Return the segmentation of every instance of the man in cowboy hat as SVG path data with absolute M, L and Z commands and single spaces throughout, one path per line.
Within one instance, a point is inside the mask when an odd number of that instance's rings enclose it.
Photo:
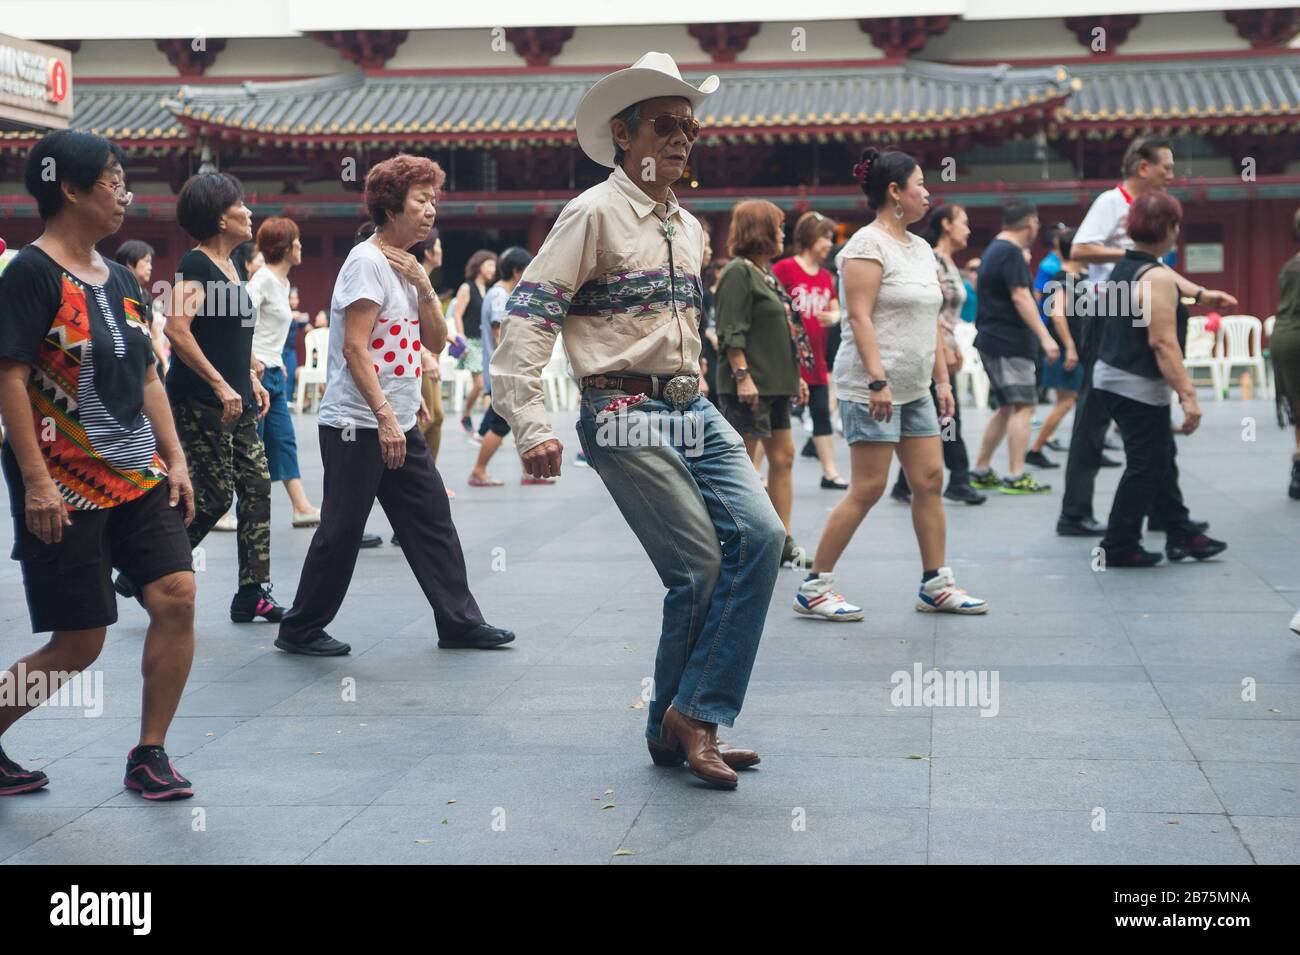
M 673 59 L 662 53 L 647 53 L 631 67 L 602 78 L 579 104 L 576 126 L 579 145 L 593 161 L 614 169 L 608 179 L 569 202 L 508 300 L 505 334 L 491 363 L 495 407 L 513 426 L 526 470 L 539 478 L 559 475 L 563 451 L 546 418 L 540 377 L 562 324 L 565 350 L 583 389 L 578 432 L 585 453 L 645 549 L 667 590 L 647 730 L 650 755 L 660 766 L 687 763 L 694 775 L 719 788 L 735 788 L 738 769 L 759 761 L 752 751 L 718 748 L 717 725 L 731 726 L 742 705 L 778 570 L 785 533 L 736 432 L 699 392 L 702 227 L 677 201 L 670 187 L 682 176 L 699 129 L 692 110 L 719 86 L 714 75 L 697 88 L 683 81 Z

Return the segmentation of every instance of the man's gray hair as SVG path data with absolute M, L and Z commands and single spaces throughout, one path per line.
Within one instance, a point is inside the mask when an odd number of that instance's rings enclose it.
M 640 110 L 643 100 L 627 107 L 611 118 L 611 123 L 615 120 L 622 120 L 627 128 L 629 135 L 634 136 L 638 129 L 641 121 Z M 614 145 L 614 162 L 616 167 L 621 167 L 624 159 L 624 152 L 615 140 Z

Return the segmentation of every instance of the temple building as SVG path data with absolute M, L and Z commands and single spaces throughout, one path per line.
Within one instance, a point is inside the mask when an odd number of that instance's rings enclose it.
M 1263 317 L 1276 307 L 1278 271 L 1295 250 L 1289 229 L 1300 192 L 1300 7 L 1218 11 L 1197 0 L 1072 3 L 1076 16 L 1044 18 L 1025 0 L 888 1 L 871 20 L 835 18 L 849 4 L 811 0 L 807 21 L 790 21 L 790 6 L 756 0 L 748 15 L 780 10 L 771 21 L 605 25 L 528 24 L 520 3 L 519 25 L 477 25 L 473 10 L 425 14 L 403 9 L 407 29 L 350 29 L 370 13 L 357 5 L 320 0 L 308 14 L 286 0 L 199 5 L 203 22 L 162 15 L 133 23 L 88 10 L 95 5 L 47 0 L 4 25 L 5 32 L 71 50 L 72 126 L 106 135 L 127 149 L 134 203 L 118 239 L 143 238 L 156 247 L 163 276 L 190 242 L 173 222 L 175 191 L 201 165 L 232 172 L 243 181 L 254 216 L 291 215 L 303 229 L 304 265 L 293 273 L 307 310 L 325 308 L 332 281 L 364 213 L 360 189 L 369 165 L 400 150 L 429 155 L 449 174 L 437 221 L 448 257 L 443 282 L 452 283 L 475 248 L 523 244 L 536 250 L 565 201 L 606 174 L 577 149 L 572 123 L 579 98 L 595 79 L 653 49 L 671 53 L 691 81 L 717 72 L 722 87 L 700 110 L 703 131 L 677 195 L 708 227 L 721 255 L 731 206 L 741 198 L 769 198 L 793 217 L 810 208 L 839 220 L 846 233 L 871 217 L 849 171 L 863 144 L 893 143 L 919 157 L 934 197 L 967 205 L 974 229 L 969 251 L 977 254 L 997 230 L 999 200 L 1012 192 L 1036 201 L 1043 223 L 1078 224 L 1093 196 L 1118 180 L 1120 159 L 1130 139 L 1151 132 L 1172 140 L 1186 219 L 1178 251 L 1180 269 L 1198 282 L 1235 291 L 1245 312 Z M 22 160 L 41 130 L 0 123 L 0 235 L 17 247 L 40 230 L 33 203 L 21 189 Z

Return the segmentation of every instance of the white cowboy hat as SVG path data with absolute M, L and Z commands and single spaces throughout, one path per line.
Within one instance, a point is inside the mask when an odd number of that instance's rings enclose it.
M 698 88 L 684 81 L 673 58 L 665 53 L 647 52 L 629 68 L 617 71 L 602 78 L 585 94 L 578 107 L 575 126 L 580 147 L 593 161 L 611 169 L 614 165 L 614 146 L 609 121 L 618 113 L 634 103 L 658 97 L 681 97 L 687 99 L 694 109 L 719 87 L 719 77 L 710 74 Z

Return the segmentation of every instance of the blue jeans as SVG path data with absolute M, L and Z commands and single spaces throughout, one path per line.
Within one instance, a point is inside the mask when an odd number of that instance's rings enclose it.
M 267 367 L 264 372 L 262 382 L 270 397 L 269 411 L 258 423 L 258 434 L 264 444 L 271 481 L 276 482 L 300 478 L 295 432 L 287 401 L 288 386 L 285 370 L 277 367 Z
M 609 403 L 625 392 L 588 388 L 583 395 L 577 431 L 588 461 L 600 476 L 667 588 L 646 737 L 659 743 L 663 717 L 670 704 L 685 716 L 731 727 L 742 706 L 778 572 L 785 531 L 736 432 L 711 402 L 698 396 L 681 415 L 662 401 L 644 400 L 618 415 L 599 417 Z

